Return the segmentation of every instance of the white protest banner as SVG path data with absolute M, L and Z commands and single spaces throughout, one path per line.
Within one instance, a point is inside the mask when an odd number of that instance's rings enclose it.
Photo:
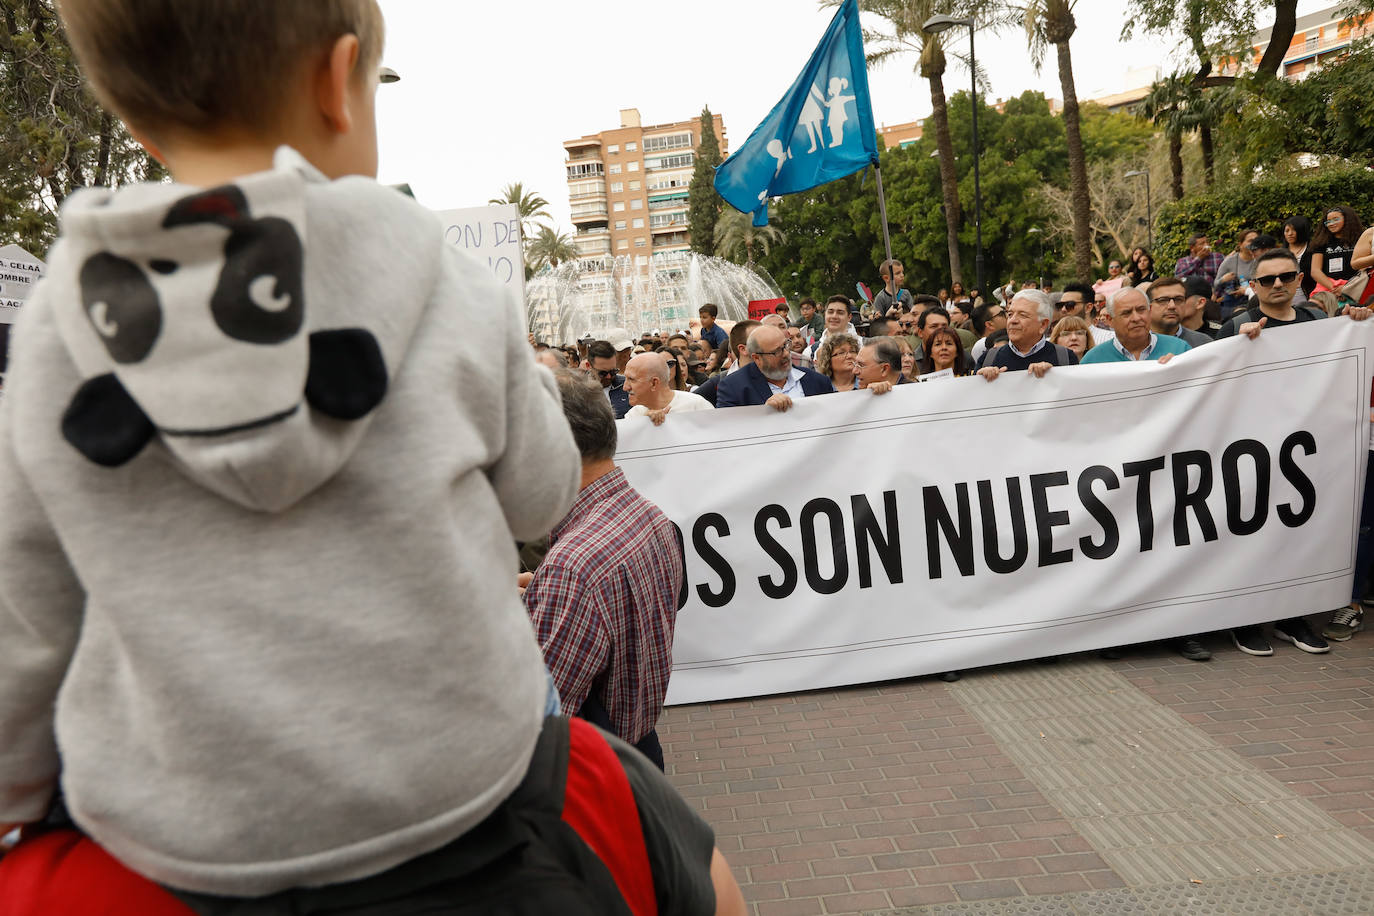
M 0 247 L 0 324 L 11 324 L 17 321 L 19 310 L 43 273 L 44 263 L 19 246 L 13 244 Z
M 1349 602 L 1368 439 L 1373 322 L 1337 318 L 1209 344 L 1161 365 L 1155 362 L 1054 368 L 1041 380 L 1023 372 L 900 387 L 881 397 L 863 391 L 803 399 L 786 414 L 755 406 L 672 416 L 659 428 L 639 417 L 621 421 L 617 459 L 633 485 L 670 515 L 683 538 L 686 578 L 676 629 L 668 703 L 699 702 L 906 677 L 1185 635 L 1334 609 Z
M 514 295 L 519 303 L 524 304 L 524 266 L 519 211 L 514 203 L 482 207 L 436 211 L 443 224 L 444 239 L 447 243 L 463 249 L 471 256 L 488 265 L 497 281 Z

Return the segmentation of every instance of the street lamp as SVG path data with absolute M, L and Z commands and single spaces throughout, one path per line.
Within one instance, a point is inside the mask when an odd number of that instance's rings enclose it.
M 957 18 L 943 14 L 936 14 L 923 23 L 922 30 L 928 34 L 936 34 L 957 26 L 968 27 L 970 34 L 970 67 L 972 78 L 972 135 L 975 189 L 975 218 L 976 252 L 975 264 L 978 288 L 980 295 L 986 296 L 987 292 L 984 286 L 984 255 L 981 234 L 981 213 L 980 154 L 978 131 L 978 102 L 974 40 L 975 24 L 972 18 Z
M 382 65 L 379 69 L 379 82 L 383 84 L 388 84 L 398 82 L 400 78 L 399 74 L 392 68 Z
M 1130 178 L 1143 176 L 1145 179 L 1147 200 L 1147 230 L 1148 246 L 1153 252 L 1153 234 L 1152 211 L 1150 184 L 1150 175 L 1148 170 L 1134 170 L 1124 173 L 1123 177 Z
M 1027 230 L 1027 234 L 1035 235 L 1037 243 L 1037 259 L 1036 264 L 1037 278 L 1037 286 L 1043 286 L 1044 277 L 1042 276 L 1043 266 L 1043 235 L 1042 230 L 1038 227 L 1032 227 Z

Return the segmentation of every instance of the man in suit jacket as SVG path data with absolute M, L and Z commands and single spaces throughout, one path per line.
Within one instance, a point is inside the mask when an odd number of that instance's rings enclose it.
M 718 406 L 717 401 L 718 386 L 728 375 L 736 373 L 741 368 L 753 361 L 747 350 L 747 342 L 749 334 L 760 325 L 759 321 L 750 319 L 734 323 L 728 336 L 729 349 L 735 360 L 735 364 L 731 368 L 722 370 L 708 379 L 693 392 L 711 403 L 713 407 Z
M 723 379 L 718 385 L 716 403 L 717 408 L 766 404 L 781 412 L 790 409 L 796 399 L 834 392 L 833 385 L 827 377 L 815 371 L 792 365 L 787 336 L 776 327 L 765 325 L 754 329 L 747 341 L 746 348 L 754 363 L 743 367 Z

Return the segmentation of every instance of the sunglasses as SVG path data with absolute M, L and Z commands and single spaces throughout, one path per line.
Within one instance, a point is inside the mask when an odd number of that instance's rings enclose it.
M 618 370 L 614 369 L 602 369 L 598 370 L 594 370 L 597 376 L 601 378 L 613 378 L 618 374 Z
M 1274 275 L 1262 276 L 1264 277 L 1257 276 L 1252 279 L 1253 283 L 1261 287 L 1268 288 L 1273 286 L 1277 283 L 1287 284 L 1295 281 L 1298 275 L 1298 271 L 1286 271 Z

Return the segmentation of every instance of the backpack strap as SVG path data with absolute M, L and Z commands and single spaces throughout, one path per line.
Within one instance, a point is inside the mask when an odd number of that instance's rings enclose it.
M 657 897 L 637 806 L 627 776 L 615 752 L 596 728 L 582 719 L 569 719 L 569 751 L 562 817 L 605 864 L 635 916 L 657 916 Z

